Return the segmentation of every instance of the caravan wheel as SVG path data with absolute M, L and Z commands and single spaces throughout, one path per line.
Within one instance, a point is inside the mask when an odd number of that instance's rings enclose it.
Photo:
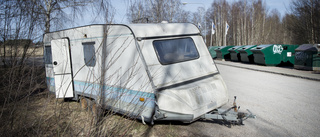
M 79 103 L 81 108 L 87 110 L 88 110 L 88 99 L 84 97 L 80 97 L 80 102 Z
M 92 101 L 91 110 L 93 115 L 96 115 L 97 113 L 97 105 L 95 101 Z
M 96 102 L 94 101 L 92 101 L 91 107 L 91 111 L 94 116 L 98 116 L 98 113 L 100 112 L 98 112 L 100 108 Z
M 91 107 L 91 111 L 93 115 L 93 116 L 98 117 L 99 117 L 104 115 L 104 109 L 102 109 L 101 105 L 94 100 L 92 100 Z

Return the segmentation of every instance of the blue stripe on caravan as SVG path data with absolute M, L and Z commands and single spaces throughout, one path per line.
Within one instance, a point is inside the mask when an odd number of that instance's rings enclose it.
M 46 77 L 46 83 L 49 91 L 51 92 L 55 92 L 55 87 L 54 78 L 48 77 Z
M 111 86 L 105 85 L 103 86 L 105 93 L 106 93 L 105 98 L 108 99 L 120 100 L 126 102 L 130 104 L 134 104 L 142 106 L 144 106 L 152 108 L 154 107 L 155 96 L 153 93 L 149 93 L 141 91 L 133 90 L 122 88 Z M 100 84 L 84 82 L 82 81 L 74 81 L 74 85 L 75 91 L 86 93 L 86 94 L 99 95 L 100 88 Z M 144 101 L 142 102 L 138 99 L 142 98 L 140 97 L 144 98 Z
M 122 93 L 120 92 L 125 93 L 126 93 L 139 96 L 146 97 L 154 99 L 155 98 L 154 93 L 150 93 L 141 91 L 127 89 L 125 88 L 121 88 L 112 86 L 104 85 L 104 90 L 108 91 L 112 91 Z M 95 83 L 91 83 L 79 81 L 74 81 L 75 88 L 78 88 L 74 90 L 78 91 L 83 91 L 83 89 L 81 90 L 81 89 L 79 90 L 80 87 L 86 87 L 86 89 L 92 89 L 98 91 L 100 90 L 100 85 Z
M 155 97 L 154 93 L 149 93 L 141 91 L 133 90 L 122 88 L 111 86 L 104 85 L 103 87 L 106 92 L 106 98 L 115 99 L 120 99 L 123 101 L 130 103 L 135 103 L 140 104 L 144 102 L 142 102 L 138 102 L 140 97 L 146 98 L 145 99 L 144 103 L 145 102 L 150 102 L 144 105 L 148 107 L 154 108 L 154 103 L 150 103 L 151 102 L 149 101 L 153 102 L 155 101 Z M 100 84 L 84 82 L 80 81 L 74 81 L 74 90 L 77 92 L 95 95 L 99 95 L 98 94 L 100 90 Z M 48 87 L 50 87 L 54 88 L 55 84 L 54 82 L 54 78 L 50 77 L 46 77 Z M 55 91 L 50 91 L 53 92 Z
M 48 83 L 52 86 L 54 86 L 55 85 L 54 80 L 54 78 L 50 77 L 46 77 L 47 85 Z

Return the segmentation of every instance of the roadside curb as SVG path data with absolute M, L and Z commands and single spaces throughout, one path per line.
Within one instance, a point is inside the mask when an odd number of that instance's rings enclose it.
M 320 78 L 314 78 L 306 76 L 298 75 L 294 75 L 286 73 L 278 72 L 271 71 L 258 69 L 246 67 L 244 66 L 235 65 L 224 63 L 218 62 L 220 61 L 215 61 L 216 64 L 224 65 L 234 67 L 245 69 L 256 71 L 269 73 L 274 74 L 282 75 L 286 76 L 299 78 L 311 80 L 316 81 L 320 81 Z

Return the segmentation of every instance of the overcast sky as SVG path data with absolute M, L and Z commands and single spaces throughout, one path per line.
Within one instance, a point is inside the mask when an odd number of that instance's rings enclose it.
M 119 24 L 126 24 L 128 23 L 126 15 L 126 12 L 128 4 L 127 0 L 111 0 L 112 4 L 116 11 L 115 12 L 114 23 Z M 292 0 L 263 0 L 266 2 L 268 10 L 270 11 L 273 9 L 277 9 L 281 14 L 281 16 L 285 16 L 284 15 L 287 11 L 288 8 L 291 1 Z M 204 5 L 207 10 L 211 5 L 213 1 L 214 0 L 181 0 L 181 2 L 185 2 L 190 3 L 190 4 L 183 5 L 183 9 L 188 11 L 195 12 L 196 12 L 198 7 L 203 7 Z M 91 19 L 85 19 L 85 18 L 89 17 L 85 15 L 84 19 L 81 19 L 71 26 L 74 27 L 92 24 L 100 24 L 104 23 L 103 20 L 99 20 L 98 18 L 97 20 L 90 22 L 89 20 Z M 226 0 L 230 3 L 237 0 Z M 199 4 L 191 4 L 192 3 L 201 3 Z

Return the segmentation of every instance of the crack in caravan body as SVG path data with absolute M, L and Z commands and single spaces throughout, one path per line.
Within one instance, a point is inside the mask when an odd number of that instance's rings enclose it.
M 228 93 L 225 84 L 206 47 L 199 30 L 195 25 L 186 23 L 166 23 L 164 24 L 141 24 L 119 25 L 92 25 L 68 29 L 45 34 L 44 39 L 45 61 L 47 84 L 50 91 L 55 93 L 57 98 L 70 98 L 78 100 L 79 96 L 97 100 L 102 99 L 105 108 L 112 109 L 119 113 L 125 114 L 149 122 L 164 120 L 172 120 L 186 122 L 191 122 L 212 111 L 220 107 L 228 102 Z

